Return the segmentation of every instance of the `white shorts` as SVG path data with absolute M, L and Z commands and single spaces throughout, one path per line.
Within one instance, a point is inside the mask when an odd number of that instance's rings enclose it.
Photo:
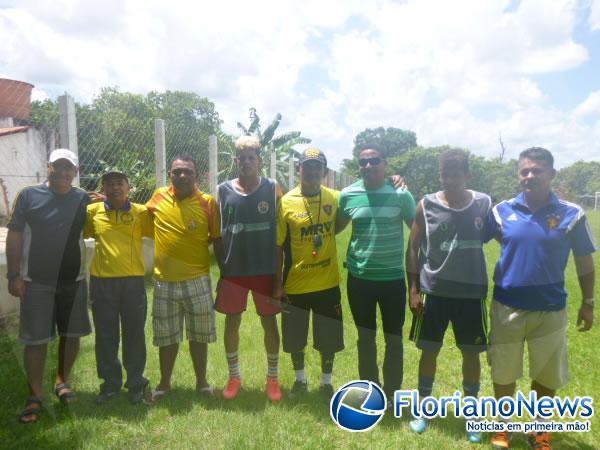
M 495 300 L 492 302 L 491 317 L 490 346 L 488 352 L 488 358 L 491 368 L 492 379 L 495 384 L 505 385 L 513 383 L 523 376 L 524 342 L 528 342 L 529 372 L 530 378 L 548 389 L 556 390 L 567 384 L 569 378 L 568 367 L 568 358 L 566 332 L 568 321 L 566 307 L 559 311 L 529 311 L 513 308 Z

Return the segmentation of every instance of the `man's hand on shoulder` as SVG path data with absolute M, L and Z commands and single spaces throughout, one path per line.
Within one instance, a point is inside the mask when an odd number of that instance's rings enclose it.
M 87 193 L 91 203 L 95 203 L 102 202 L 106 200 L 106 198 L 102 193 L 94 191 L 91 191 Z
M 408 188 L 405 182 L 405 178 L 400 175 L 397 174 L 390 177 L 390 180 L 393 185 L 395 189 L 406 189 Z

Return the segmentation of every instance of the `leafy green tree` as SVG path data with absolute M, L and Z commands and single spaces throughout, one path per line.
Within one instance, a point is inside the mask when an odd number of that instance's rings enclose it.
M 439 191 L 441 187 L 439 179 L 439 156 L 445 151 L 452 148 L 447 146 L 426 148 L 420 147 L 408 150 L 400 156 L 389 160 L 390 172 L 403 175 L 412 194 L 418 199 L 422 198 L 425 194 Z M 494 203 L 513 197 L 519 192 L 519 186 L 517 178 L 517 160 L 512 160 L 504 162 L 498 158 L 488 159 L 470 154 L 469 157 L 471 177 L 468 187 L 475 190 L 486 193 L 491 196 Z
M 101 174 L 108 169 L 118 169 L 128 173 L 133 189 L 132 198 L 141 202 L 148 198 L 155 186 L 154 151 L 154 120 L 159 118 L 165 120 L 167 163 L 177 154 L 191 154 L 199 163 L 201 189 L 208 190 L 208 136 L 213 133 L 217 134 L 219 146 L 227 147 L 230 141 L 219 129 L 221 122 L 212 102 L 193 93 L 177 91 L 151 92 L 146 95 L 121 92 L 115 87 L 102 88 L 90 104 L 76 104 L 81 186 L 85 189 L 97 189 Z M 35 125 L 53 128 L 58 132 L 58 105 L 56 101 L 32 102 L 32 120 Z
M 360 150 L 364 145 L 373 144 L 377 145 L 383 152 L 388 159 L 400 156 L 409 149 L 417 147 L 417 140 L 414 132 L 392 127 L 385 128 L 383 127 L 379 127 L 372 129 L 368 128 L 357 134 L 354 140 L 353 155 L 353 159 L 344 159 L 342 162 L 342 172 L 354 176 L 358 176 L 358 159 Z
M 517 174 L 517 160 L 512 160 L 504 161 L 499 158 L 486 159 L 482 157 L 470 155 L 470 167 L 472 178 L 469 187 L 475 190 L 486 193 L 491 196 L 493 203 L 497 203 L 503 200 L 512 198 L 519 193 L 520 189 Z
M 555 182 L 556 188 L 567 198 L 572 201 L 580 203 L 585 203 L 585 195 L 591 196 L 596 192 L 600 192 L 600 162 L 594 161 L 587 162 L 583 161 L 578 161 L 572 165 L 559 170 Z
M 439 166 L 438 159 L 440 154 L 450 147 L 435 147 L 429 148 L 421 147 L 417 147 L 404 152 L 399 156 L 393 157 L 388 160 L 389 172 L 400 174 L 404 177 L 409 189 L 417 201 L 426 194 L 440 190 L 439 173 Z

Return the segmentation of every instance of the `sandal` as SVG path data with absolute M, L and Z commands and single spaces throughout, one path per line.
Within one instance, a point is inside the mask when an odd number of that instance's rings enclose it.
M 58 398 L 61 404 L 68 406 L 76 397 L 76 393 L 71 390 L 71 386 L 67 383 L 60 383 L 55 386 L 54 393 Z
M 215 398 L 215 390 L 213 386 L 212 385 L 208 385 L 201 388 L 197 389 L 197 393 L 201 396 L 205 398 L 211 399 Z
M 37 422 L 40 418 L 41 411 L 42 405 L 42 401 L 36 397 L 31 397 L 27 399 L 26 404 L 24 409 L 21 413 L 19 417 L 19 421 L 24 424 L 32 423 Z
M 150 402 L 153 403 L 163 398 L 169 391 L 170 390 L 166 390 L 152 389 L 150 393 Z

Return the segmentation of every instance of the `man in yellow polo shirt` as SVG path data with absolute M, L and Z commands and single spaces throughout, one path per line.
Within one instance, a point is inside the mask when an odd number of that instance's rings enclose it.
M 114 171 L 103 174 L 102 183 L 106 201 L 88 205 L 84 234 L 84 238 L 95 238 L 95 252 L 90 273 L 90 294 L 95 332 L 95 350 L 98 376 L 103 380 L 96 402 L 99 406 L 118 396 L 122 385 L 122 370 L 118 355 L 120 336 L 119 328 L 122 324 L 123 348 L 123 364 L 127 372 L 128 397 L 131 403 L 138 403 L 143 400 L 148 381 L 143 375 L 146 361 L 145 328 L 147 309 L 142 248 L 142 237 L 153 237 L 153 221 L 145 206 L 130 202 L 128 196 L 130 189 L 126 174 Z
M 278 300 L 283 298 L 287 304 L 286 313 L 282 315 L 282 340 L 284 352 L 290 353 L 296 377 L 297 378 L 287 398 L 296 399 L 304 395 L 309 388 L 304 370 L 304 350 L 307 344 L 310 315 L 311 309 L 313 313 L 313 345 L 321 354 L 322 377 L 319 392 L 327 402 L 333 394 L 332 372 L 335 353 L 341 351 L 344 347 L 340 289 L 335 236 L 335 225 L 339 193 L 320 184 L 326 171 L 327 163 L 325 156 L 318 148 L 306 149 L 300 159 L 300 174 L 301 184 L 282 197 L 278 216 L 277 233 L 278 265 L 273 297 Z M 285 250 L 287 279 L 282 283 L 283 254 Z
M 196 376 L 196 390 L 202 395 L 213 396 L 213 389 L 206 380 L 207 344 L 216 340 L 215 317 L 209 272 L 210 268 L 209 243 L 214 240 L 220 240 L 220 218 L 214 197 L 198 190 L 197 185 L 198 173 L 195 161 L 189 156 L 176 156 L 168 173 L 173 186 L 158 189 L 146 205 L 154 217 L 155 239 L 155 280 L 153 306 L 153 344 L 159 348 L 161 379 L 152 396 L 155 401 L 164 395 L 171 389 L 171 377 L 180 342 L 183 338 L 183 323 L 185 319 L 187 337 Z

